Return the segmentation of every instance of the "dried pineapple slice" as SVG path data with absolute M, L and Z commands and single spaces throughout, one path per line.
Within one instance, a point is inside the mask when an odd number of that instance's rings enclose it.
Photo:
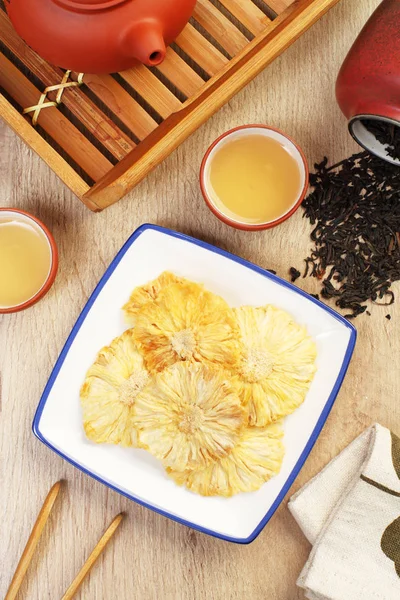
M 109 346 L 103 348 L 99 353 L 94 363 L 88 371 L 80 394 L 83 413 L 83 420 L 86 436 L 91 440 L 97 443 L 111 443 L 137 447 L 138 443 L 137 432 L 132 423 L 132 412 L 134 404 L 145 391 L 151 379 L 141 356 L 133 339 L 132 330 L 128 330 L 120 336 L 114 339 Z
M 211 462 L 226 455 L 235 445 L 247 418 L 237 394 L 237 389 L 229 374 L 220 370 L 211 369 L 201 364 L 180 362 L 161 373 L 154 379 L 153 384 L 144 391 L 137 399 L 134 406 L 134 424 L 138 431 L 140 443 L 167 466 L 179 471 L 204 467 Z
M 239 442 L 227 456 L 212 463 L 204 469 L 192 471 L 178 472 L 167 469 L 168 474 L 180 485 L 185 485 L 189 490 L 204 496 L 223 496 L 228 497 L 241 492 L 249 492 L 257 490 L 267 481 L 279 473 L 284 456 L 283 433 L 282 425 L 278 422 L 262 428 L 247 426 L 242 433 Z
M 271 305 L 261 307 L 242 307 L 234 309 L 241 333 L 243 348 L 237 371 L 240 381 L 240 395 L 244 405 L 248 407 L 250 426 L 264 426 L 293 412 L 303 402 L 316 370 L 316 346 L 304 327 L 298 325 L 288 313 Z
M 136 316 L 139 310 L 147 303 L 156 300 L 160 291 L 172 283 L 179 283 L 185 280 L 165 270 L 159 277 L 143 286 L 136 287 L 133 291 L 128 302 L 123 307 L 125 319 L 129 324 L 134 325 L 136 320 Z
M 238 361 L 240 349 L 239 336 L 236 320 L 233 312 L 222 298 L 211 293 L 198 284 L 186 281 L 181 283 L 171 284 L 161 290 L 155 302 L 145 304 L 137 315 L 134 336 L 144 355 L 147 368 L 152 372 L 161 371 L 179 361 L 201 362 L 230 368 Z

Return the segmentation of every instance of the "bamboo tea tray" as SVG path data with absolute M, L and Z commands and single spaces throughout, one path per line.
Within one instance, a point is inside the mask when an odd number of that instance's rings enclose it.
M 193 18 L 167 52 L 166 60 L 156 68 L 140 66 L 118 74 L 101 76 L 65 72 L 45 62 L 19 38 L 13 29 L 0 0 L 0 115 L 47 163 L 76 195 L 93 211 L 99 211 L 116 202 L 130 190 L 194 131 L 339 0 L 198 0 Z M 39 110 L 31 107 L 49 105 Z

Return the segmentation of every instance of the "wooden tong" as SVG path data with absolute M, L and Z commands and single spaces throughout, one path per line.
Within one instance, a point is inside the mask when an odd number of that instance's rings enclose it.
M 29 538 L 17 567 L 4 600 L 15 600 L 40 538 L 46 523 L 49 517 L 61 487 L 61 482 L 57 482 L 50 490 L 40 511 Z M 71 600 L 89 572 L 113 536 L 124 516 L 123 513 L 116 516 L 99 541 L 75 578 L 64 594 L 61 600 Z

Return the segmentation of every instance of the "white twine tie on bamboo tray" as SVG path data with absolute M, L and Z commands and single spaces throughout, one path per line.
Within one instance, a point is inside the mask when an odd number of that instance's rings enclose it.
M 62 103 L 62 96 L 65 89 L 71 87 L 79 87 L 83 82 L 84 73 L 79 73 L 76 81 L 73 80 L 69 81 L 71 71 L 67 69 L 60 83 L 46 87 L 39 100 L 38 104 L 28 107 L 23 110 L 23 115 L 33 112 L 32 120 L 32 124 L 36 126 L 41 110 L 50 107 L 56 107 Z M 47 95 L 53 91 L 57 91 L 56 100 L 54 101 L 47 100 Z

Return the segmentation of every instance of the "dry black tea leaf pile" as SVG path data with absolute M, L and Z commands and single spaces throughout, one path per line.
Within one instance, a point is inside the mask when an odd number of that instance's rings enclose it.
M 400 127 L 394 124 L 387 122 L 369 119 L 363 119 L 363 124 L 376 138 L 380 142 L 386 146 L 387 155 L 395 159 L 400 159 Z
M 400 279 L 400 168 L 364 152 L 353 156 L 329 168 L 327 157 L 322 163 L 315 165 L 315 172 L 309 176 L 312 191 L 303 203 L 304 215 L 314 227 L 310 235 L 315 247 L 306 261 L 305 277 L 310 274 L 321 280 L 322 285 L 321 296 L 326 299 L 334 299 L 337 306 L 348 311 L 346 317 L 353 318 L 367 310 L 366 301 L 371 300 L 378 304 L 389 305 L 394 302 L 394 294 L 391 289 L 392 283 Z M 291 276 L 297 275 L 293 269 Z

